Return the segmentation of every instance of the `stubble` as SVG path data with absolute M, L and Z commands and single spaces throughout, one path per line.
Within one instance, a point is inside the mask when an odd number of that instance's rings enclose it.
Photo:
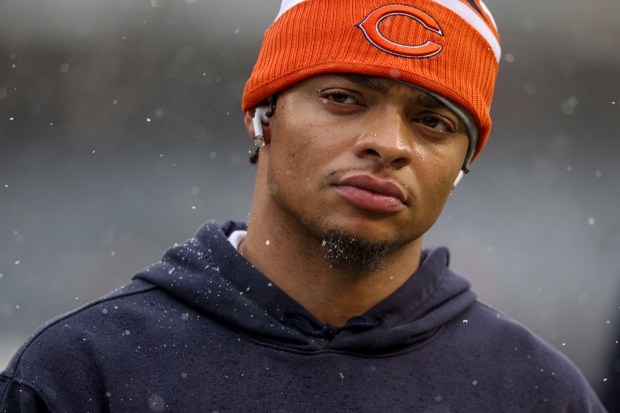
M 326 232 L 321 245 L 324 253 L 324 258 L 330 267 L 350 274 L 357 274 L 357 276 L 361 276 L 379 271 L 382 267 L 391 250 L 390 245 L 385 241 L 374 242 L 361 238 L 339 230 L 330 230 Z

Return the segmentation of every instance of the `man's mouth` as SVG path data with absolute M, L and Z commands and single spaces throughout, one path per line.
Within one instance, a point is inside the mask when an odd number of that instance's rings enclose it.
M 347 200 L 359 208 L 377 212 L 397 212 L 406 208 L 407 202 L 407 197 L 406 193 L 401 186 L 391 181 L 378 179 L 368 175 L 355 175 L 343 179 L 333 186 Z

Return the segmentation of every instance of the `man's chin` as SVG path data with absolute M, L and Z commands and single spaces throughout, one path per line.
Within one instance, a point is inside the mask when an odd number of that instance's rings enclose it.
M 344 222 L 332 223 L 327 223 L 318 228 L 320 239 L 325 239 L 328 234 L 342 234 L 354 239 L 358 240 L 365 245 L 382 245 L 386 246 L 391 250 L 408 244 L 416 240 L 415 234 L 404 230 L 403 226 L 396 227 L 391 223 L 378 221 L 368 222 L 349 222 L 344 219 Z
M 383 264 L 393 247 L 389 242 L 373 240 L 337 229 L 326 231 L 321 245 L 323 249 L 326 262 L 333 268 L 348 273 L 358 273 L 361 275 L 368 274 L 380 270 Z

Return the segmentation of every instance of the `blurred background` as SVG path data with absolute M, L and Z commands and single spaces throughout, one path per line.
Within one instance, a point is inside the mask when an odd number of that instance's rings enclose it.
M 256 57 L 264 29 L 274 20 L 280 2 L 273 0 L 0 0 L 0 369 L 35 328 L 56 315 L 83 304 L 127 282 L 133 273 L 159 258 L 166 247 L 190 237 L 204 220 L 246 220 L 252 195 L 254 168 L 246 161 L 253 146 L 244 129 L 240 104 L 243 87 Z M 444 214 L 426 238 L 427 245 L 448 244 L 452 253 L 452 267 L 470 279 L 481 300 L 518 319 L 573 360 L 603 398 L 618 386 L 620 335 L 620 45 L 620 3 L 616 0 L 487 0 L 502 34 L 503 54 L 493 108 L 494 129 L 489 144 L 450 199 Z

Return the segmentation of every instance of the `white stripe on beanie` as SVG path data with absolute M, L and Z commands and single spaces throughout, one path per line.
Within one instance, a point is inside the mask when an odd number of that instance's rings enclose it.
M 462 17 L 465 20 L 485 39 L 493 51 L 498 62 L 500 61 L 501 55 L 501 48 L 497 39 L 483 18 L 460 0 L 431 0 L 451 10 Z M 275 20 L 276 20 L 288 10 L 297 5 L 308 0 L 282 0 L 280 10 Z M 480 1 L 484 11 L 489 17 L 496 30 L 495 22 L 490 12 L 484 3 Z
M 449 0 L 432 0 L 435 2 L 451 10 L 462 17 L 465 20 L 483 36 L 492 49 L 499 63 L 501 56 L 501 49 L 498 41 L 495 35 L 488 26 L 485 20 L 468 6 L 461 1 Z M 491 19 L 493 25 L 495 26 L 495 23 L 490 12 L 489 13 L 488 9 L 481 0 L 480 2 L 485 10 L 485 11 Z
M 281 7 L 279 12 L 275 20 L 276 20 L 283 14 L 288 10 L 296 5 L 305 1 L 307 0 L 282 0 Z

